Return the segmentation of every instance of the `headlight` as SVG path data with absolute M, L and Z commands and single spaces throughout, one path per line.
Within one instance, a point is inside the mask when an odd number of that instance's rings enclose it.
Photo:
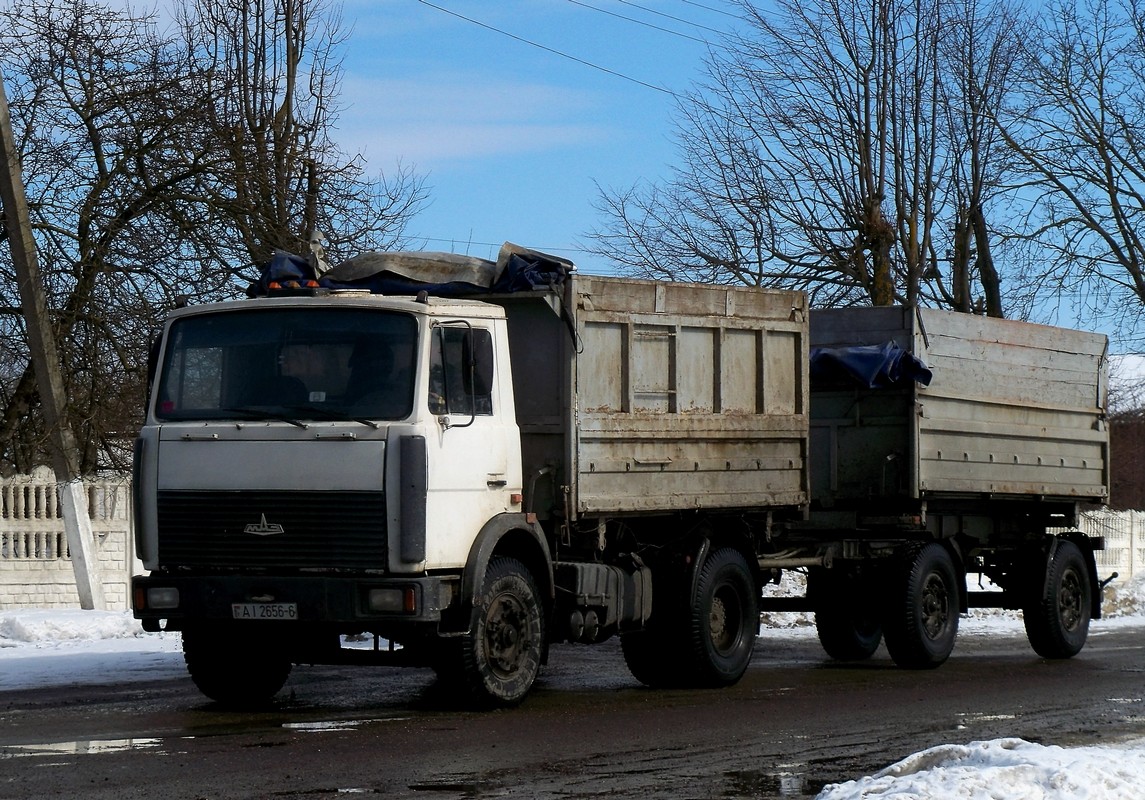
M 151 610 L 168 609 L 174 609 L 179 607 L 180 601 L 179 589 L 171 587 L 149 587 L 146 592 L 146 608 Z

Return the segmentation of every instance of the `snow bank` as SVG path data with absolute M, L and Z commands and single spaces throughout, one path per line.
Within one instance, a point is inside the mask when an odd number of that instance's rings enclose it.
M 8 691 L 70 685 L 170 679 L 185 676 L 179 634 L 145 633 L 129 612 L 68 610 L 28 610 L 0 611 L 0 691 Z
M 925 798 L 980 800 L 1121 800 L 1139 796 L 1145 777 L 1145 740 L 1138 740 L 1121 745 L 1066 748 L 1034 744 L 1015 737 L 960 745 L 941 745 L 914 754 L 872 776 L 826 787 L 816 800 L 918 800 Z
M 1104 618 L 1136 617 L 1145 615 L 1145 571 L 1125 581 L 1117 581 L 1107 586 L 1104 593 L 1102 609 Z
M 148 636 L 128 612 L 119 612 L 68 610 L 27 610 L 0 612 L 0 647 L 12 647 L 22 643 L 53 643 L 133 638 Z
M 1067 748 L 1035 744 L 1014 737 L 989 741 L 937 746 L 912 755 L 874 775 L 826 787 L 815 800 L 1002 800 L 1122 800 L 1141 796 L 1145 780 L 1145 738 L 1122 744 Z M 1141 624 L 1145 619 L 1145 573 L 1130 580 L 1110 584 L 1104 592 L 1103 619 L 1094 623 L 1094 628 L 1122 624 Z M 993 609 L 975 609 L 959 624 L 962 632 L 985 633 L 1022 630 L 1021 612 Z

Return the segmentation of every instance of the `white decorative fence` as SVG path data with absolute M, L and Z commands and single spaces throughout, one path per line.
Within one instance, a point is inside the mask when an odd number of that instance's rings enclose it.
M 1105 550 L 1095 552 L 1099 577 L 1104 580 L 1113 572 L 1118 572 L 1118 581 L 1127 580 L 1139 571 L 1145 570 L 1145 511 L 1121 511 L 1101 510 L 1082 514 L 1078 527 L 1087 534 L 1105 537 Z
M 21 608 L 79 608 L 79 601 L 54 474 L 48 469 L 37 469 L 32 474 L 0 480 L 0 611 Z M 106 609 L 125 610 L 129 608 L 130 575 L 137 570 L 131 522 L 130 482 L 128 478 L 115 476 L 86 482 L 89 510 Z

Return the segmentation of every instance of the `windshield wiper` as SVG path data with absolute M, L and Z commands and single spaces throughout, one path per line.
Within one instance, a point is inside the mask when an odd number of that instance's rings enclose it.
M 219 409 L 224 413 L 242 415 L 243 419 L 250 420 L 280 421 L 304 429 L 308 428 L 307 424 L 291 417 L 287 416 L 281 411 L 277 412 L 262 408 L 246 406 L 248 407 L 235 407 Z
M 308 414 L 315 415 L 324 420 L 339 421 L 353 421 L 370 427 L 377 430 L 381 424 L 366 418 L 355 416 L 351 416 L 345 413 L 329 408 L 307 405 L 291 405 L 283 407 L 293 412 L 298 412 Z

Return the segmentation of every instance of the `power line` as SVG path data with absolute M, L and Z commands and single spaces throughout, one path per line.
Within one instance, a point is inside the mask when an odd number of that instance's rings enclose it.
M 567 0 L 569 3 L 619 19 L 696 42 L 703 44 L 709 44 L 706 40 L 646 22 L 641 20 L 587 4 L 581 0 Z M 637 8 L 643 8 L 634 4 L 626 3 Z M 678 18 L 668 17 L 674 20 Z M 641 9 L 647 11 L 650 9 Z M 687 21 L 677 20 L 683 22 Z
M 707 26 L 653 9 L 628 0 L 616 0 L 616 2 L 633 7 L 650 14 L 672 20 L 686 25 L 718 34 L 722 35 L 726 32 L 718 29 Z M 637 20 L 633 20 L 641 24 L 648 24 Z M 708 9 L 714 11 L 716 9 Z
M 737 19 L 743 19 L 740 15 L 691 0 L 680 0 L 680 2 L 709 11 L 725 15 Z M 625 0 L 619 0 L 622 2 Z
M 422 4 L 446 14 L 536 48 L 588 67 L 676 98 L 680 98 L 676 93 L 666 88 L 654 85 L 638 79 L 533 41 L 435 4 L 424 0 L 417 0 Z

